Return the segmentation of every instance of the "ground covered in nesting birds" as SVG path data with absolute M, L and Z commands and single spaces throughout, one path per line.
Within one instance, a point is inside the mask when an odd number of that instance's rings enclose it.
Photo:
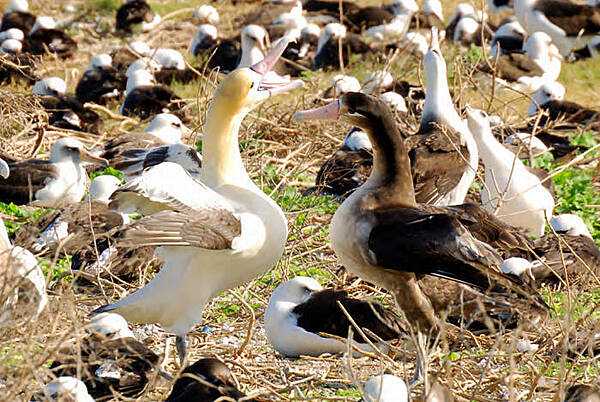
M 360 384 L 371 375 L 387 371 L 409 379 L 414 369 L 415 352 L 409 339 L 392 344 L 390 355 L 372 354 L 362 357 L 336 356 L 290 359 L 279 356 L 269 345 L 263 330 L 263 316 L 271 292 L 280 282 L 298 275 L 312 276 L 325 286 L 345 287 L 356 297 L 377 300 L 392 306 L 389 294 L 348 274 L 337 262 L 328 242 L 329 222 L 339 204 L 334 198 L 308 194 L 320 165 L 339 147 L 347 128 L 340 124 L 298 124 L 291 121 L 292 112 L 313 106 L 318 93 L 328 87 L 333 72 L 303 72 L 305 88 L 265 103 L 244 120 L 240 140 L 243 158 L 252 178 L 285 210 L 289 225 L 289 235 L 284 256 L 274 269 L 244 286 L 218 295 L 204 312 L 203 324 L 190 332 L 189 359 L 217 355 L 230 365 L 242 390 L 250 396 L 266 400 L 360 400 Z M 552 310 L 553 320 L 542 327 L 495 336 L 473 336 L 475 346 L 464 349 L 431 348 L 430 380 L 438 379 L 453 390 L 457 400 L 504 400 L 551 401 L 559 389 L 576 382 L 591 383 L 600 376 L 600 362 L 587 356 L 567 356 L 570 332 L 598 328 L 600 291 L 580 293 L 566 285 L 560 289 L 541 289 Z M 135 284 L 102 279 L 94 289 L 76 284 L 70 268 L 70 256 L 59 252 L 53 258 L 40 260 L 48 283 L 50 302 L 38 321 L 0 330 L 0 400 L 29 400 L 33 392 L 49 379 L 49 367 L 60 344 L 80 335 L 90 310 L 124 296 L 155 275 L 148 269 Z M 22 158 L 44 154 L 58 137 L 77 136 L 90 148 L 121 134 L 143 128 L 144 123 L 118 115 L 118 104 L 94 108 L 104 118 L 104 129 L 97 135 L 64 130 L 48 126 L 47 115 L 23 84 L 0 87 L 0 147 L 3 153 Z M 71 92 L 94 53 L 106 52 L 131 40 L 112 34 L 118 0 L 96 0 L 81 2 L 60 1 L 55 2 L 31 1 L 33 12 L 54 16 L 67 22 L 67 30 L 80 45 L 76 55 L 64 61 L 48 55 L 37 71 L 40 76 L 63 76 Z M 575 212 L 585 220 L 597 244 L 600 244 L 600 153 L 598 133 L 572 132 L 573 142 L 581 146 L 576 156 L 565 161 L 540 157 L 530 162 L 550 171 L 556 190 L 557 212 Z M 462 49 L 443 43 L 445 59 L 449 65 L 449 81 L 460 104 L 470 103 L 517 125 L 525 117 L 529 98 L 518 92 L 497 93 L 495 88 L 480 85 L 472 76 L 473 67 L 484 56 L 479 48 Z M 134 34 L 155 47 L 172 47 L 185 53 L 190 65 L 199 65 L 186 51 L 196 28 L 191 20 L 191 10 L 204 2 L 193 0 L 148 2 L 165 19 L 154 32 Z M 574 64 L 564 64 L 559 81 L 567 87 L 567 98 L 597 109 L 600 101 L 600 59 Z M 219 75 L 207 72 L 189 84 L 173 83 L 171 87 L 188 105 L 193 132 L 186 142 L 201 147 L 202 122 Z M 398 78 L 421 84 L 424 75 L 417 59 L 401 52 L 392 58 L 380 55 L 352 59 L 345 70 L 362 80 L 373 70 L 387 68 Z M 261 7 L 258 1 L 213 1 L 219 12 L 224 35 L 239 30 L 240 17 Z M 0 204 L 0 214 L 12 235 L 24 224 L 36 221 L 49 210 Z M 168 334 L 157 326 L 132 326 L 137 336 L 162 356 Z M 162 400 L 168 395 L 171 384 L 157 377 L 140 400 Z M 165 366 L 172 374 L 179 370 L 172 347 Z M 444 5 L 448 17 L 457 2 L 448 0 Z M 538 346 L 523 352 L 523 339 Z M 418 396 L 422 389 L 417 386 L 412 395 Z

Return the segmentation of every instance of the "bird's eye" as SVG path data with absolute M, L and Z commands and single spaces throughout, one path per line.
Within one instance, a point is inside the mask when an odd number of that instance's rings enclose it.
M 178 128 L 182 127 L 181 126 L 181 124 L 179 123 L 172 123 L 172 125 Z
M 250 84 L 250 89 L 253 89 L 255 85 L 254 81 L 253 83 L 252 81 Z

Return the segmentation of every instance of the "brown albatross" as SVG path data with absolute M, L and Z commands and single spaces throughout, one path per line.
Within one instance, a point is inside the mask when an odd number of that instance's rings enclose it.
M 453 280 L 493 296 L 499 292 L 509 291 L 523 299 L 527 304 L 543 310 L 547 307 L 539 294 L 516 278 L 503 274 L 500 270 L 501 258 L 497 251 L 488 244 L 475 238 L 467 223 L 469 219 L 467 211 L 449 207 L 425 207 L 416 203 L 410 168 L 408 153 L 390 110 L 382 101 L 362 93 L 350 93 L 320 109 L 295 113 L 296 120 L 321 119 L 343 119 L 362 128 L 368 133 L 373 145 L 374 157 L 373 169 L 367 182 L 351 195 L 336 212 L 331 222 L 331 240 L 333 249 L 345 267 L 362 278 L 387 289 L 394 295 L 399 306 L 418 331 L 421 341 L 424 334 L 440 329 L 440 323 L 431 301 L 425 294 L 419 284 L 420 277 L 427 275 Z M 494 217 L 473 205 L 480 217 L 494 221 Z M 421 373 L 424 367 L 420 365 L 416 373 Z M 479 220 L 480 225 L 485 226 L 486 220 Z
M 33 159 L 9 163 L 10 175 L 6 178 L 0 180 L 0 201 L 8 203 L 12 202 L 19 205 L 31 203 L 36 206 L 51 207 L 63 206 L 81 201 L 87 188 L 88 180 L 85 168 L 81 165 L 82 160 L 107 166 L 107 160 L 95 156 L 85 149 L 81 142 L 73 138 L 62 138 L 53 144 L 49 160 Z

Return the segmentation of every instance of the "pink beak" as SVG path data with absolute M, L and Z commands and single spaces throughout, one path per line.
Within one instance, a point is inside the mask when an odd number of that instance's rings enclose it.
M 285 77 L 281 77 L 272 71 L 275 65 L 290 42 L 290 37 L 286 35 L 277 41 L 275 45 L 262 61 L 259 62 L 250 67 L 254 71 L 262 76 L 262 77 L 259 89 L 263 91 L 268 91 L 269 96 L 275 95 L 293 90 L 304 86 L 303 81 L 299 80 L 290 81 L 289 76 Z
M 340 116 L 341 105 L 341 101 L 338 99 L 322 107 L 294 113 L 293 118 L 295 121 L 316 120 L 338 120 Z
M 277 41 L 276 45 L 272 48 L 262 61 L 259 62 L 250 67 L 254 71 L 264 76 L 267 73 L 272 70 L 279 59 L 287 47 L 290 42 L 290 38 L 286 35 Z

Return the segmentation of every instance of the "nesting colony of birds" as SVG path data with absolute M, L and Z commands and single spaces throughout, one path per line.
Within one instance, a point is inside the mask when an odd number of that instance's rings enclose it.
M 54 4 L 13 0 L 5 2 L 0 29 L 0 401 L 232 401 L 331 400 L 398 402 L 413 401 L 600 401 L 600 162 L 600 2 L 592 0 L 494 0 L 467 2 L 431 0 L 354 1 L 350 0 L 100 1 L 60 1 Z

